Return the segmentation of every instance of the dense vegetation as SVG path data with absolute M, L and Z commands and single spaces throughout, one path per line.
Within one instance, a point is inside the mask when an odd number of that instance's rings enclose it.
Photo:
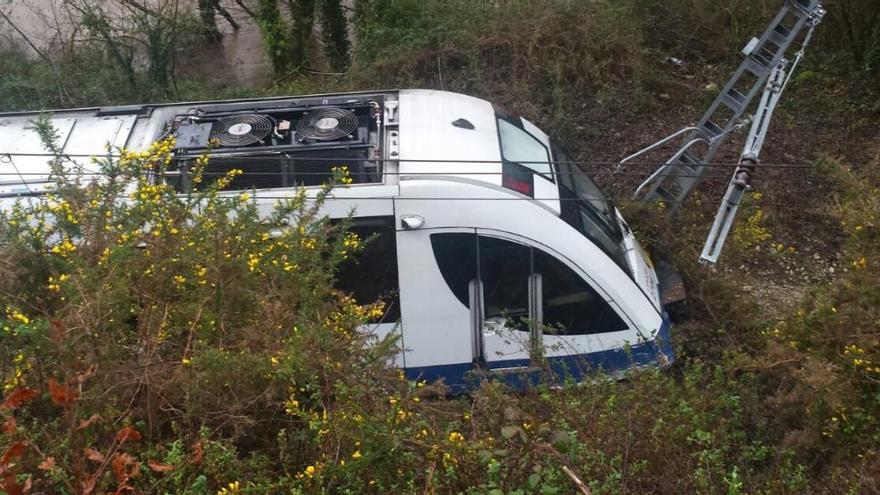
M 686 275 L 690 298 L 673 333 L 680 358 L 672 369 L 633 371 L 622 382 L 601 377 L 581 386 L 552 380 L 520 394 L 488 381 L 470 396 L 444 398 L 442 385 L 407 381 L 384 365 L 396 342 L 372 342 L 355 328 L 382 307 L 354 300 L 332 288 L 335 267 L 367 242 L 324 220 L 300 197 L 278 207 L 270 224 L 290 218 L 292 228 L 270 233 L 245 195 L 223 200 L 221 179 L 183 198 L 142 178 L 165 165 L 170 143 L 96 163 L 110 179 L 99 185 L 68 182 L 60 172 L 57 193 L 50 203 L 9 213 L 0 222 L 0 457 L 0 489 L 10 493 L 487 493 L 880 493 L 880 225 L 880 149 L 877 132 L 880 95 L 880 6 L 869 0 L 834 1 L 775 125 L 768 160 L 811 163 L 799 183 L 770 182 L 750 198 L 718 271 L 694 262 L 714 205 L 689 203 L 673 225 L 656 208 L 622 204 L 646 244 L 673 256 Z M 704 0 L 585 2 L 558 0 L 510 1 L 359 0 L 350 19 L 357 44 L 339 41 L 339 2 L 244 2 L 263 23 L 267 46 L 286 49 L 304 40 L 300 22 L 327 22 L 322 52 L 301 48 L 270 60 L 283 81 L 267 88 L 237 88 L 180 70 L 180 58 L 217 36 L 202 16 L 135 10 L 145 52 L 112 33 L 101 12 L 83 7 L 82 25 L 94 35 L 47 58 L 29 58 L 10 48 L 0 58 L 0 108 L 11 109 L 117 103 L 145 99 L 219 98 L 229 94 L 278 94 L 398 85 L 436 87 L 468 92 L 506 105 L 557 134 L 585 161 L 618 158 L 639 144 L 694 117 L 736 61 L 735 50 L 771 16 L 777 2 Z M 804 296 L 757 299 L 749 288 L 786 275 L 778 266 L 811 265 L 810 277 L 800 281 Z M 596 170 L 609 189 L 624 191 L 634 178 L 612 176 Z M 775 208 L 769 198 L 791 203 L 792 196 L 814 208 Z M 322 63 L 342 75 L 312 74 L 301 69 Z M 819 268 L 819 253 L 837 260 L 833 274 Z M 324 191 L 348 182 L 342 169 Z M 669 55 L 685 60 L 685 68 L 664 63 Z M 308 6 L 310 19 L 288 15 Z

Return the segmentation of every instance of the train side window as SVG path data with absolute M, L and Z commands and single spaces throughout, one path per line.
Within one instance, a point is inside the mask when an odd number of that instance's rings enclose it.
M 468 284 L 477 277 L 477 250 L 476 235 L 472 233 L 440 233 L 430 235 L 433 252 L 439 269 L 446 283 L 455 296 L 464 306 L 469 308 L 469 299 Z
M 526 131 L 518 127 L 506 119 L 498 117 L 497 121 L 502 154 L 503 159 L 512 162 L 518 163 L 538 173 L 552 181 L 553 177 L 550 161 L 550 155 L 546 147 L 536 138 Z
M 528 278 L 531 272 L 531 250 L 528 246 L 492 237 L 479 236 L 479 260 L 480 274 L 483 290 L 485 318 L 504 318 L 508 320 L 508 326 L 522 330 L 529 330 L 522 322 L 529 317 L 528 298 Z
M 380 317 L 371 319 L 369 323 L 394 323 L 400 319 L 399 287 L 396 246 L 396 239 L 393 218 L 356 219 L 353 225 L 347 230 L 356 234 L 366 242 L 362 250 L 341 263 L 337 268 L 336 279 L 336 288 L 352 295 L 359 304 L 370 304 L 380 300 L 385 303 L 385 314 Z
M 581 335 L 626 330 L 628 326 L 608 303 L 576 273 L 553 256 L 534 248 L 534 272 L 542 275 L 543 333 L 551 335 Z
M 528 298 L 528 278 L 531 273 L 542 274 L 543 333 L 551 335 L 581 335 L 625 330 L 629 327 L 613 308 L 588 284 L 575 272 L 566 265 L 546 252 L 510 241 L 467 233 L 438 233 L 430 236 L 435 258 L 443 278 L 454 295 L 465 307 L 469 307 L 468 283 L 477 277 L 479 251 L 479 275 L 483 288 L 485 318 L 507 318 L 509 328 L 528 330 L 522 323 L 529 317 Z

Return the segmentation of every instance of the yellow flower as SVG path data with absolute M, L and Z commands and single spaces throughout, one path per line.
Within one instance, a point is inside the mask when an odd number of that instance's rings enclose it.
M 450 442 L 459 443 L 463 441 L 464 440 L 464 436 L 460 433 L 456 431 L 454 431 L 450 433 L 448 438 Z
M 314 466 L 310 465 L 308 466 L 307 466 L 304 472 L 308 477 L 312 477 L 316 473 L 316 469 Z
M 30 323 L 30 319 L 26 315 L 10 307 L 7 307 L 6 312 L 8 318 L 15 320 L 21 323 L 26 325 Z
M 354 459 L 358 459 L 362 457 L 362 455 L 359 450 L 357 450 L 350 456 Z
M 54 254 L 59 254 L 63 256 L 71 253 L 76 250 L 76 246 L 68 239 L 64 239 L 61 243 L 52 247 L 50 251 Z
M 217 493 L 217 495 L 231 495 L 236 494 L 240 492 L 240 485 L 239 481 L 228 483 L 228 487 L 221 488 Z
M 181 361 L 182 364 L 186 366 L 191 365 L 192 362 L 190 358 L 188 358 L 184 357 Z
M 249 271 L 255 271 L 258 267 L 261 257 L 258 255 L 252 253 L 248 255 L 248 259 L 247 264 Z
M 358 248 L 360 245 L 360 240 L 359 236 L 355 233 L 347 233 L 343 241 L 343 245 L 347 248 L 354 249 Z

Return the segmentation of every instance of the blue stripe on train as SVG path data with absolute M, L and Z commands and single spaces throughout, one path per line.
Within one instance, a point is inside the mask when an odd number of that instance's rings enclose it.
M 557 380 L 567 379 L 580 380 L 589 372 L 599 370 L 612 373 L 622 371 L 632 367 L 656 364 L 665 365 L 671 364 L 674 359 L 674 350 L 670 341 L 670 319 L 664 312 L 662 324 L 655 339 L 630 346 L 629 348 L 622 348 L 577 355 L 554 357 L 548 358 L 548 366 Z M 416 380 L 425 380 L 431 383 L 442 379 L 452 393 L 459 393 L 475 388 L 479 382 L 473 362 L 451 364 L 404 369 L 407 379 Z M 535 385 L 540 379 L 540 373 L 536 371 L 524 371 L 493 374 L 492 376 L 503 380 L 515 388 L 522 389 L 529 385 Z M 523 359 L 491 362 L 491 369 L 525 367 L 529 365 L 529 360 Z

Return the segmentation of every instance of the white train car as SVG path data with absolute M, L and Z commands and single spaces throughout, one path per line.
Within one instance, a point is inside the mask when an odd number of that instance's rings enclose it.
M 511 377 L 539 366 L 578 377 L 588 368 L 618 369 L 672 361 L 669 328 L 654 269 L 621 216 L 593 182 L 546 134 L 525 119 L 503 113 L 487 101 L 455 93 L 423 90 L 403 90 L 280 98 L 50 111 L 64 153 L 72 158 L 106 154 L 107 144 L 140 151 L 162 136 L 176 135 L 176 154 L 167 179 L 183 192 L 189 187 L 188 170 L 194 158 L 204 151 L 210 138 L 218 141 L 210 167 L 214 173 L 238 167 L 246 171 L 231 184 L 229 195 L 248 189 L 257 204 L 269 211 L 279 198 L 293 195 L 297 187 L 316 187 L 331 175 L 330 167 L 347 165 L 355 182 L 334 192 L 325 209 L 328 216 L 342 218 L 354 211 L 354 230 L 377 235 L 357 263 L 341 267 L 339 285 L 365 304 L 381 298 L 388 302 L 386 315 L 368 326 L 379 335 L 399 331 L 401 350 L 394 360 L 412 379 L 443 379 L 452 387 L 466 387 L 468 373 L 475 370 Z M 30 125 L 37 113 L 0 114 L 1 209 L 24 197 L 38 197 L 51 188 L 47 157 Z

